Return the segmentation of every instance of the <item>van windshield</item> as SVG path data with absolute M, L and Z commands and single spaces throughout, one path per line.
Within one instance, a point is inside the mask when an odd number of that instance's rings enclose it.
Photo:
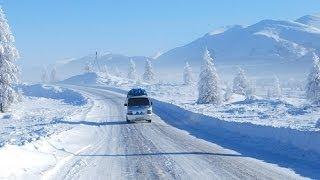
M 149 99 L 147 98 L 131 98 L 129 99 L 128 100 L 128 106 L 149 106 L 150 104 Z

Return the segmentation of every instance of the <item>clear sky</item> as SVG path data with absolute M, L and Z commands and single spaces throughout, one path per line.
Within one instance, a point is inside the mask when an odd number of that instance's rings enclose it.
M 316 13 L 320 12 L 320 0 L 213 0 L 130 0 L 15 0 L 0 0 L 16 38 L 16 44 L 22 56 L 22 64 L 32 64 L 36 65 L 48 64 L 65 58 L 80 57 L 92 53 L 96 50 L 101 51 L 119 53 L 127 55 L 142 55 L 151 56 L 159 51 L 165 51 L 175 47 L 183 45 L 221 26 L 237 24 L 249 25 L 263 19 L 276 19 L 293 20 L 303 15 Z

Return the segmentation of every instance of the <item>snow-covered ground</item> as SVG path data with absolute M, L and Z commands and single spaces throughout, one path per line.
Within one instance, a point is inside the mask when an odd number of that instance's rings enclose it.
M 74 126 L 70 124 L 64 124 L 60 122 L 82 119 L 92 106 L 92 102 L 80 93 L 61 87 L 50 85 L 43 85 L 39 84 L 29 85 L 26 84 L 19 87 L 23 95 L 20 101 L 11 108 L 9 112 L 0 114 L 0 135 L 0 157 L 1 161 L 0 166 L 0 178 L 8 178 L 12 179 L 21 178 L 39 178 L 39 173 L 43 173 L 42 171 L 49 169 L 62 159 L 68 157 L 65 153 L 61 153 L 60 145 L 75 150 L 83 144 L 81 141 L 85 139 L 85 136 L 90 135 L 90 132 L 85 132 L 73 130 Z M 69 144 L 70 139 L 66 138 L 71 132 L 79 138 L 77 143 Z
M 90 105 L 87 104 L 87 99 L 83 97 L 78 93 L 69 90 L 51 86 L 37 85 L 24 85 L 20 87 L 24 95 L 19 103 L 18 101 L 16 105 L 11 108 L 9 112 L 0 114 L 0 131 L 1 135 L 0 140 L 0 145 L 3 146 L 7 144 L 16 145 L 22 145 L 28 142 L 34 141 L 40 138 L 69 129 L 69 127 L 56 124 L 55 122 L 60 119 L 70 118 L 78 115 Z
M 27 178 L 32 179 L 41 177 L 45 179 L 139 179 L 143 178 L 158 179 L 192 179 L 196 177 L 224 179 L 253 179 L 262 178 L 269 179 L 273 178 L 282 179 L 304 179 L 291 169 L 250 157 L 193 136 L 185 131 L 172 127 L 159 118 L 155 116 L 152 123 L 139 123 L 129 124 L 125 122 L 123 102 L 126 95 L 115 93 L 99 88 L 68 86 L 77 90 L 92 100 L 92 106 L 80 117 L 72 119 L 60 119 L 55 122 L 66 127 L 71 125 L 72 129 L 40 139 L 34 142 L 28 143 L 23 146 L 7 145 L 0 149 L 0 158 L 9 163 L 0 163 L 0 177 L 13 179 Z M 174 121 L 178 122 L 182 120 L 178 116 Z
M 288 153 L 288 150 L 269 149 L 272 153 L 288 155 L 298 159 L 307 159 L 312 161 L 317 158 L 310 154 L 306 157 L 304 153 L 311 152 L 320 154 L 320 149 L 319 116 L 320 108 L 316 106 L 312 106 L 305 98 L 302 90 L 284 88 L 283 97 L 279 100 L 265 98 L 265 88 L 256 88 L 258 96 L 253 100 L 246 100 L 244 96 L 233 94 L 229 101 L 225 102 L 220 106 L 209 104 L 202 105 L 195 103 L 197 98 L 197 88 L 195 85 L 191 86 L 187 86 L 179 84 L 169 84 L 159 83 L 150 85 L 122 78 L 110 76 L 107 79 L 98 75 L 97 78 L 91 85 L 103 87 L 118 91 L 114 88 L 125 90 L 119 92 L 124 93 L 133 87 L 141 87 L 147 90 L 150 96 L 160 101 L 159 108 L 163 110 L 157 114 L 173 125 L 178 127 L 179 123 L 168 121 L 166 114 L 161 113 L 166 110 L 171 113 L 187 114 L 182 123 L 190 124 L 187 126 L 198 126 L 201 124 L 202 130 L 206 131 L 206 126 L 217 130 L 217 128 L 251 138 L 267 139 L 277 142 L 281 142 L 286 146 L 292 146 L 299 149 L 296 153 Z M 70 83 L 78 84 L 75 78 L 75 81 Z M 81 76 L 87 76 L 86 74 Z
M 188 86 L 184 85 L 159 83 L 151 85 L 108 75 L 108 78 L 92 73 L 76 76 L 66 82 L 99 88 L 44 85 L 25 85 L 21 87 L 25 96 L 10 112 L 1 115 L 1 135 L 0 159 L 4 160 L 0 165 L 0 178 L 37 178 L 41 176 L 46 179 L 51 178 L 68 178 L 91 177 L 101 178 L 102 173 L 105 177 L 123 177 L 127 178 L 140 177 L 194 177 L 205 168 L 205 173 L 200 177 L 208 177 L 225 178 L 232 174 L 238 177 L 284 177 L 299 178 L 296 173 L 315 178 L 319 176 L 313 167 L 319 155 L 305 152 L 319 152 L 319 141 L 315 138 L 319 137 L 319 122 L 313 118 L 318 117 L 319 108 L 308 105 L 301 91 L 285 89 L 285 96 L 281 100 L 269 100 L 260 96 L 255 100 L 247 101 L 243 96 L 233 94 L 229 101 L 220 106 L 196 104 L 197 92 L 195 85 Z M 146 89 L 151 97 L 155 98 L 154 109 L 160 118 L 156 118 L 152 124 L 139 124 L 132 126 L 125 124 L 122 104 L 124 100 L 123 95 L 104 90 L 110 88 L 123 93 L 133 87 L 141 87 Z M 303 166 L 296 164 L 304 159 Z M 139 158 L 144 158 L 144 163 L 140 164 Z M 183 151 L 184 156 L 176 156 Z M 224 169 L 221 163 L 229 166 Z M 134 167 L 129 164 L 139 163 Z M 255 165 L 262 168 L 253 168 Z M 265 143 L 260 143 L 263 138 Z M 285 169 L 279 168 L 277 164 Z M 152 169 L 147 170 L 147 166 Z
M 306 131 L 320 131 L 320 129 L 317 123 L 320 118 L 320 107 L 311 105 L 304 97 L 304 91 L 295 89 L 283 88 L 283 97 L 279 99 L 270 99 L 265 96 L 267 90 L 257 88 L 258 97 L 254 100 L 247 100 L 243 95 L 232 94 L 231 98 L 220 106 L 216 106 L 211 104 L 196 104 L 198 93 L 196 85 L 185 85 L 174 83 L 163 83 L 151 84 L 137 82 L 123 78 L 111 76 L 111 75 L 107 78 L 97 75 L 95 80 L 87 84 L 98 84 L 116 87 L 127 90 L 136 87 L 140 87 L 146 89 L 149 95 L 154 98 L 166 102 L 171 103 L 193 112 L 199 113 L 217 118 L 221 120 L 235 122 L 243 122 L 267 126 L 288 128 Z M 70 83 L 78 84 L 77 78 L 67 82 Z M 82 80 L 84 78 L 80 76 Z

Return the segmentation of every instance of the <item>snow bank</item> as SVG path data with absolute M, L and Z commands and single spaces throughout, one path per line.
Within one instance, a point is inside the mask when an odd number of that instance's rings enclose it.
M 256 151 L 266 151 L 271 153 L 280 154 L 292 158 L 316 162 L 320 160 L 320 131 L 303 131 L 287 128 L 278 128 L 269 126 L 265 126 L 248 123 L 233 122 L 221 120 L 216 118 L 197 113 L 191 112 L 182 108 L 172 104 L 154 100 L 154 110 L 156 114 L 168 123 L 180 129 L 183 129 L 196 136 L 199 136 L 204 139 L 210 140 L 218 138 L 230 141 L 234 140 L 239 141 L 237 144 L 253 148 Z M 221 143 L 229 146 L 228 142 L 222 140 Z
M 111 86 L 127 86 L 138 83 L 134 80 L 127 79 L 122 77 L 116 76 L 109 74 L 108 74 L 106 78 L 106 74 L 102 73 L 90 72 L 92 73 L 86 73 L 74 76 L 60 82 L 58 82 L 62 84 L 81 85 L 92 85 L 101 84 Z
M 86 73 L 78 75 L 73 76 L 65 80 L 64 80 L 60 82 L 66 84 L 83 85 L 89 85 L 96 84 L 98 81 L 98 75 L 96 73 L 92 72 L 90 73 Z
M 37 97 L 41 97 L 53 99 L 62 100 L 66 103 L 68 104 L 77 105 L 83 105 L 87 103 L 87 98 L 86 98 L 79 93 L 75 91 L 65 88 L 63 88 L 51 85 L 35 84 L 33 85 L 22 85 L 18 87 L 22 90 L 22 91 L 24 95 L 28 96 Z
M 95 140 L 90 139 L 97 133 L 94 129 L 90 128 L 74 127 L 73 129 L 52 135 L 50 138 L 44 137 L 34 142 L 28 143 L 22 146 L 12 145 L 6 145 L 0 149 L 0 157 L 1 161 L 0 166 L 0 179 L 39 179 L 40 174 L 44 179 L 52 179 L 51 175 L 56 172 L 60 170 L 60 166 L 67 162 L 71 158 L 84 150 L 88 149 L 91 145 L 87 143 Z

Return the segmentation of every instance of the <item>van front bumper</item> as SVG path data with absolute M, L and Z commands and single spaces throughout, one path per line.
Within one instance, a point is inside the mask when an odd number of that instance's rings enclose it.
M 137 121 L 141 120 L 139 121 L 147 120 L 151 120 L 152 118 L 152 114 L 144 114 L 142 115 L 126 115 L 127 120 L 132 121 Z

